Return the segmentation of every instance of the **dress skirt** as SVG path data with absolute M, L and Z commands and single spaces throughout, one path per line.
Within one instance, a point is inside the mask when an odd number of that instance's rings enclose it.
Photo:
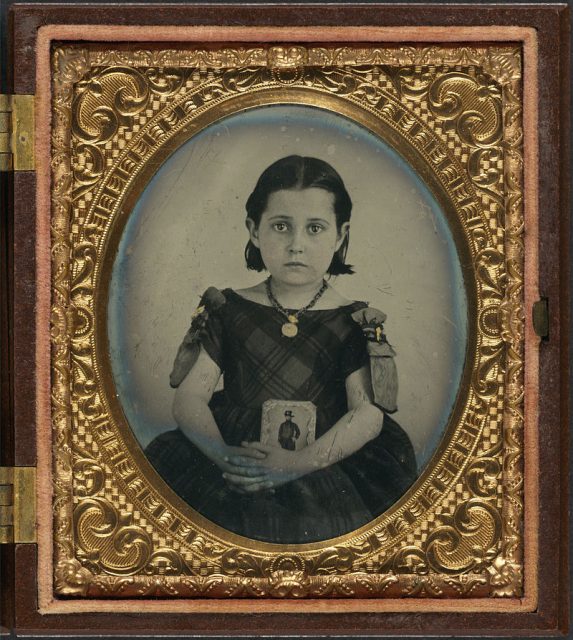
M 348 412 L 346 385 L 347 378 L 369 363 L 366 337 L 352 314 L 367 307 L 366 303 L 358 302 L 337 309 L 311 310 L 299 317 L 297 336 L 289 338 L 282 334 L 283 316 L 273 308 L 243 298 L 232 290 L 206 294 L 176 357 L 171 384 L 177 386 L 193 365 L 199 347 L 203 348 L 224 375 L 224 390 L 215 394 L 209 405 L 226 445 L 231 446 L 260 441 L 262 405 L 268 400 L 311 401 L 316 409 L 316 441 Z M 273 543 L 296 544 L 320 541 L 344 535 L 370 522 L 397 501 L 417 477 L 415 456 L 408 436 L 387 413 L 381 434 L 346 459 L 269 491 L 245 495 L 231 489 L 223 477 L 221 469 L 201 452 L 178 429 L 160 435 L 145 449 L 148 459 L 168 485 L 195 510 L 219 526 L 252 539 Z

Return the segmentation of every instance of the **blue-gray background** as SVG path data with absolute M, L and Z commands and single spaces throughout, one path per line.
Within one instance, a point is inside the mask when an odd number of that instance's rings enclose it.
M 167 381 L 173 358 L 202 292 L 209 286 L 239 288 L 254 284 L 265 276 L 245 269 L 243 251 L 247 239 L 244 204 L 261 172 L 276 159 L 294 153 L 319 157 L 331 163 L 342 177 L 354 203 L 348 261 L 355 266 L 356 275 L 338 277 L 333 285 L 350 299 L 364 300 L 387 313 L 386 332 L 398 355 L 396 360 L 400 377 L 399 410 L 395 416 L 411 436 L 421 466 L 435 449 L 450 414 L 464 363 L 467 327 L 466 302 L 458 256 L 444 215 L 424 183 L 406 162 L 376 135 L 338 115 L 307 106 L 266 106 L 228 117 L 195 136 L 172 155 L 148 185 L 135 208 L 124 231 L 113 270 L 108 311 L 110 348 L 117 391 L 130 425 L 143 447 L 156 435 L 175 426 L 171 414 L 172 392 Z

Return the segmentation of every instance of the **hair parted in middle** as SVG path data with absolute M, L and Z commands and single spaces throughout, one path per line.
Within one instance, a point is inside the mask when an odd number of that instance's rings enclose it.
M 267 206 L 269 197 L 272 193 L 282 190 L 302 190 L 312 188 L 320 188 L 332 193 L 334 197 L 334 210 L 338 232 L 342 225 L 351 219 L 352 201 L 338 172 L 328 163 L 317 158 L 292 155 L 278 160 L 264 170 L 246 204 L 247 217 L 251 219 L 257 227 Z M 346 264 L 345 260 L 349 241 L 348 231 L 340 247 L 334 254 L 327 272 L 332 275 L 350 274 L 354 273 L 351 265 Z M 245 249 L 245 257 L 248 269 L 262 271 L 266 268 L 259 249 L 249 240 Z

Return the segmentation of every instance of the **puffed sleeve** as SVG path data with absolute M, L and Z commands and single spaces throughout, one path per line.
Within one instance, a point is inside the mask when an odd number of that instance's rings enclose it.
M 222 327 L 222 312 L 226 302 L 224 294 L 213 286 L 206 290 L 201 299 L 199 306 L 191 317 L 191 325 L 178 349 L 170 376 L 170 385 L 174 388 L 178 387 L 190 371 L 197 359 L 202 346 L 219 368 L 223 370 Z
M 346 379 L 349 375 L 368 364 L 369 359 L 367 349 L 367 342 L 363 333 L 358 324 L 352 323 L 350 332 L 344 341 L 339 367 L 342 379 Z
M 392 413 L 397 410 L 398 376 L 394 358 L 396 354 L 386 337 L 383 325 L 386 319 L 386 314 L 379 310 L 370 307 L 366 307 L 352 313 L 352 318 L 360 326 L 367 341 L 367 350 L 370 360 L 371 377 L 375 403 L 387 412 Z

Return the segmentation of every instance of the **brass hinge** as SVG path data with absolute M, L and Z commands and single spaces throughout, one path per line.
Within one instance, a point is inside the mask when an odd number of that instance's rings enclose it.
M 0 171 L 25 171 L 34 170 L 34 95 L 12 95 L 0 94 Z
M 36 467 L 0 467 L 0 544 L 21 543 L 36 543 Z

